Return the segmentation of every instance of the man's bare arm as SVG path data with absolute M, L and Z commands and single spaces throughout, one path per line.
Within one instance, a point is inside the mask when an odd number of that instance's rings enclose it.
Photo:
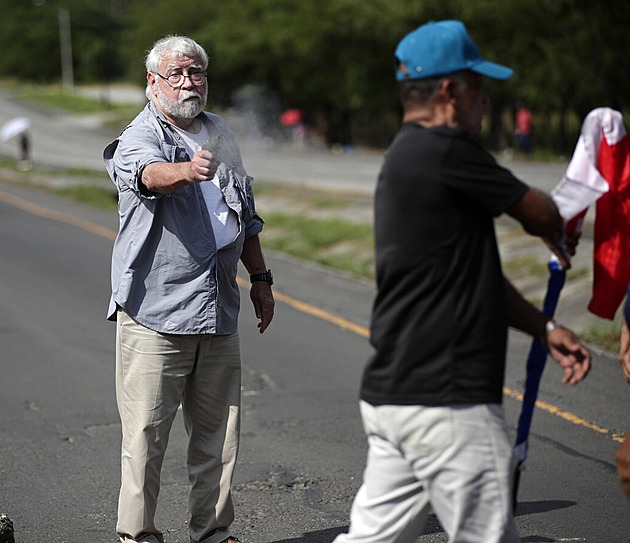
M 545 193 L 539 190 L 531 188 L 507 210 L 507 214 L 517 220 L 529 234 L 541 237 L 558 258 L 564 269 L 570 269 L 570 260 L 568 252 L 563 240 L 563 233 L 564 222 L 553 199 Z
M 150 191 L 160 193 L 168 193 L 187 185 L 212 179 L 216 173 L 219 163 L 218 161 L 214 160 L 211 152 L 203 150 L 195 153 L 191 161 L 174 163 L 159 162 L 151 163 L 144 168 L 142 175 L 142 182 Z
M 590 353 L 573 332 L 561 325 L 556 325 L 547 333 L 547 323 L 552 319 L 536 308 L 520 294 L 506 277 L 505 282 L 508 317 L 509 325 L 530 335 L 540 340 L 549 353 L 564 371 L 563 383 L 577 384 L 584 379 L 590 370 L 591 357 Z

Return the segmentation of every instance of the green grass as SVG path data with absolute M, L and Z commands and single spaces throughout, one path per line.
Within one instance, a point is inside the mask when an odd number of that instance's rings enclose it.
M 502 266 L 505 274 L 512 280 L 524 277 L 532 277 L 540 279 L 548 276 L 549 272 L 548 267 L 548 262 L 534 255 L 521 255 L 516 257 L 503 261 Z M 589 269 L 583 267 L 581 268 L 573 268 L 567 273 L 566 278 L 567 283 L 573 282 L 583 278 L 589 274 Z
M 567 272 L 566 279 L 567 284 L 576 281 L 585 277 L 589 275 L 590 271 L 589 269 L 584 267 L 576 268 L 573 267 Z
M 620 323 L 613 322 L 611 323 L 593 325 L 588 328 L 584 333 L 580 335 L 580 339 L 586 343 L 593 345 L 610 352 L 616 353 L 619 349 L 619 344 L 621 329 Z
M 76 93 L 66 93 L 59 85 L 33 85 L 13 84 L 9 87 L 20 100 L 26 101 L 44 108 L 62 110 L 74 114 L 81 115 L 99 113 L 106 113 L 107 120 L 103 122 L 104 126 L 116 131 L 122 131 L 127 125 L 141 110 L 143 106 L 136 104 L 119 104 L 108 101 L 105 94 L 102 100 L 83 96 Z
M 16 159 L 0 156 L 0 170 L 15 172 L 17 176 L 26 181 L 31 178 L 47 176 L 54 177 L 64 176 L 63 177 L 77 178 L 77 185 L 82 180 L 87 179 L 107 179 L 108 177 L 105 171 L 83 168 L 59 168 L 35 166 L 30 170 L 26 171 L 21 170 Z
M 87 185 L 78 185 L 75 186 L 57 189 L 57 193 L 76 201 L 104 209 L 117 210 L 117 196 L 114 190 L 109 190 L 104 188 Z
M 310 209 L 329 210 L 340 210 L 348 207 L 352 202 L 353 196 L 341 193 L 331 193 L 291 184 L 270 182 L 266 181 L 256 181 L 255 189 L 256 199 L 269 198 L 277 198 L 284 202 L 302 205 L 306 204 Z
M 100 208 L 113 210 L 117 210 L 117 197 L 114 185 L 108 188 L 104 182 L 109 182 L 107 174 L 103 171 L 79 168 L 73 169 L 57 169 L 37 167 L 27 171 L 20 171 L 16 160 L 0 157 L 0 181 L 10 184 L 27 185 L 50 191 L 76 201 Z M 66 187 L 51 187 L 44 179 L 44 178 L 62 177 L 69 182 Z
M 547 262 L 542 260 L 534 255 L 521 255 L 505 261 L 503 263 L 503 269 L 506 275 L 511 279 L 513 279 L 525 276 L 532 276 L 538 278 L 545 277 L 548 273 L 548 269 Z
M 20 98 L 40 105 L 49 108 L 62 109 L 69 112 L 78 114 L 108 111 L 116 108 L 112 105 L 102 101 L 84 97 L 74 94 L 68 94 L 61 91 L 42 92 L 38 87 L 31 90 L 25 90 L 20 94 Z
M 263 213 L 265 220 L 265 229 L 261 241 L 264 248 L 279 251 L 300 258 L 305 259 L 361 277 L 372 279 L 374 275 L 373 231 L 370 225 L 352 223 L 336 218 L 317 218 L 301 215 L 276 212 Z
M 19 172 L 18 166 L 18 164 L 17 160 L 0 156 L 0 168 L 4 170 Z
M 12 87 L 13 92 L 21 99 L 29 101 L 47 108 L 62 109 L 69 112 L 80 114 L 119 110 L 125 112 L 131 109 L 139 110 L 138 105 L 122 104 L 116 104 L 111 102 L 106 99 L 98 99 L 82 96 L 76 93 L 67 93 L 61 87 L 53 85 L 46 86 L 32 85 L 20 85 Z

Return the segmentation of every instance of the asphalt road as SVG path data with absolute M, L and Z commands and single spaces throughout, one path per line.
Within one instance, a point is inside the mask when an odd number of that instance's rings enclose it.
M 85 207 L 32 188 L 9 184 L 0 186 L 0 293 L 4 310 L 0 314 L 0 391 L 0 509 L 14 520 L 17 543 L 66 542 L 114 542 L 115 511 L 119 477 L 120 428 L 113 394 L 113 324 L 106 322 L 109 259 L 116 217 L 111 213 Z M 371 351 L 364 335 L 373 295 L 373 286 L 279 255 L 267 255 L 276 278 L 277 316 L 268 332 L 259 336 L 245 290 L 241 318 L 243 353 L 243 433 L 235 491 L 237 518 L 234 529 L 244 542 L 326 543 L 347 527 L 350 502 L 360 482 L 366 448 L 358 416 L 357 395 L 360 372 Z M 549 363 L 540 392 L 541 407 L 534 417 L 528 470 L 523 474 L 516 520 L 524 542 L 578 541 L 596 543 L 625 542 L 630 534 L 629 507 L 616 481 L 613 455 L 628 422 L 628 389 L 612 356 L 597 352 L 592 375 L 575 389 L 559 385 L 560 371 Z M 186 521 L 187 488 L 184 432 L 178 419 L 165 461 L 158 521 L 169 543 L 187 542 Z M 513 429 L 521 404 L 515 396 L 523 389 L 525 356 L 530 342 L 517 332 L 510 336 L 505 402 L 506 418 Z M 447 539 L 433 516 L 418 542 L 441 543 Z M 85 142 L 100 138 L 73 125 L 72 132 Z M 68 142 L 60 126 L 56 138 Z

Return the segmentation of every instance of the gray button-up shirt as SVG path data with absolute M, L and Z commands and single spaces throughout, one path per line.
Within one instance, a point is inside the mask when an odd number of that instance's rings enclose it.
M 220 143 L 219 155 L 222 162 L 217 171 L 221 190 L 228 205 L 238 215 L 239 233 L 231 244 L 217 250 L 208 210 L 199 184 L 191 184 L 167 194 L 152 193 L 141 183 L 143 169 L 153 162 L 179 162 L 191 160 L 178 134 L 153 103 L 149 103 L 115 141 L 107 146 L 103 155 L 107 171 L 118 189 L 119 231 L 114 244 L 111 269 L 112 295 L 108 312 L 108 319 L 114 320 L 117 305 L 140 324 L 161 333 L 226 335 L 236 332 L 240 298 L 236 281 L 237 267 L 245 238 L 262 231 L 263 222 L 255 211 L 251 177 L 245 173 L 238 145 L 226 122 L 219 116 L 203 112 L 199 117 L 209 129 L 212 141 Z

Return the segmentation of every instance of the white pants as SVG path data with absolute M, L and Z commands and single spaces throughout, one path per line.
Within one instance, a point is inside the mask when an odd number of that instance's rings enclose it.
M 361 413 L 369 447 L 363 483 L 352 505 L 349 534 L 339 534 L 334 543 L 413 543 L 420 534 L 432 506 L 451 543 L 520 543 L 512 512 L 512 477 L 515 461 L 500 405 L 474 405 L 439 407 L 385 405 L 376 407 L 361 401 Z
M 231 485 L 239 444 L 241 368 L 238 333 L 228 336 L 159 334 L 136 323 L 123 312 L 117 311 L 116 386 L 118 407 L 122 423 L 121 486 L 119 499 L 117 532 L 124 541 L 163 541 L 162 534 L 155 528 L 154 519 L 160 485 L 160 474 L 172 424 L 181 402 L 186 430 L 189 437 L 187 463 L 191 487 L 189 503 L 191 517 L 189 526 L 191 542 L 218 543 L 230 536 L 229 527 L 234 518 Z

